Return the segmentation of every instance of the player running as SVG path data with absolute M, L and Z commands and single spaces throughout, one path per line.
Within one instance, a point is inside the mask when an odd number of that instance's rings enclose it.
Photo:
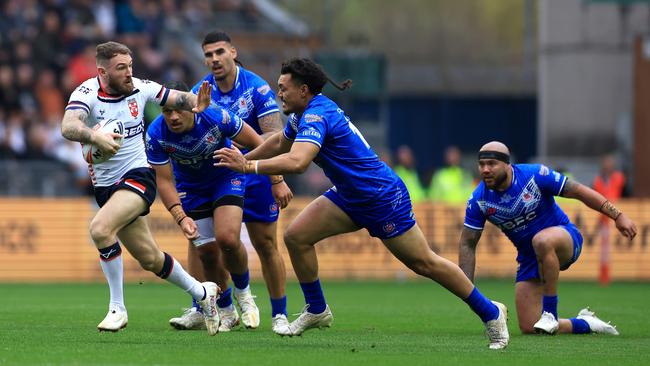
M 466 302 L 485 324 L 490 341 L 489 349 L 501 349 L 507 347 L 509 336 L 506 322 L 507 310 L 503 304 L 490 301 L 471 283 L 458 266 L 431 251 L 423 234 L 415 221 L 408 192 L 404 184 L 390 168 L 380 160 L 350 120 L 336 104 L 321 93 L 323 86 L 330 80 L 321 67 L 309 59 L 299 58 L 283 62 L 278 85 L 283 112 L 290 115 L 284 132 L 273 135 L 260 146 L 244 156 L 236 148 L 223 148 L 216 152 L 217 166 L 227 167 L 244 173 L 277 174 L 304 172 L 312 161 L 321 167 L 335 186 L 310 203 L 287 228 L 284 239 L 307 304 L 298 318 L 292 322 L 286 335 L 299 335 L 309 328 L 330 327 L 333 315 L 324 297 L 318 276 L 318 263 L 314 245 L 321 240 L 332 236 L 365 228 L 374 236 L 380 238 L 393 255 L 415 272 L 436 281 Z M 334 85 L 341 89 L 349 87 L 349 81 L 342 86 Z
M 97 202 L 100 208 L 90 224 L 90 235 L 100 254 L 100 263 L 110 289 L 109 311 L 104 320 L 97 326 L 100 331 L 117 331 L 127 326 L 128 318 L 123 296 L 123 268 L 120 241 L 145 270 L 150 271 L 183 289 L 202 305 L 205 324 L 210 335 L 217 334 L 219 322 L 216 306 L 218 286 L 212 282 L 201 283 L 188 274 L 173 257 L 159 249 L 152 236 L 144 216 L 148 213 L 156 194 L 155 173 L 147 162 L 143 140 L 144 127 L 143 114 L 146 101 L 153 101 L 161 105 L 199 112 L 204 110 L 210 103 L 208 85 L 203 85 L 197 96 L 190 93 L 170 90 L 154 82 L 133 77 L 131 51 L 125 45 L 115 42 L 107 42 L 97 46 L 96 60 L 98 76 L 85 81 L 71 94 L 62 122 L 62 135 L 67 139 L 87 144 L 95 144 L 104 154 L 113 155 L 108 161 L 89 167 Z M 91 128 L 100 122 L 109 119 L 118 119 L 124 124 L 124 135 L 102 132 Z M 114 139 L 123 137 L 124 141 L 121 147 Z

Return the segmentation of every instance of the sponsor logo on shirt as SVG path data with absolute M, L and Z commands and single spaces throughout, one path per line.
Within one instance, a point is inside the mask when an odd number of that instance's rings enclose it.
M 540 167 L 539 174 L 543 176 L 545 176 L 549 174 L 550 173 L 550 169 L 544 165 L 541 165 Z
M 271 90 L 269 85 L 264 85 L 258 88 L 257 89 L 257 90 L 260 94 L 265 95 Z
M 322 122 L 322 120 L 323 120 L 321 116 L 313 114 L 307 114 L 303 117 L 305 121 L 309 123 L 312 122 Z
M 319 139 L 321 138 L 321 133 L 317 130 L 313 128 L 309 128 L 301 133 L 302 135 L 307 136 L 311 136 L 315 137 Z

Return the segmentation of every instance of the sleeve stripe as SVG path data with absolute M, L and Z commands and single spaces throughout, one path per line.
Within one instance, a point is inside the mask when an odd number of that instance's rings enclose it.
M 80 101 L 70 101 L 67 106 L 66 109 L 72 109 L 71 107 L 83 108 L 84 109 L 89 112 L 90 109 L 88 105 L 87 104 Z
M 297 138 L 299 139 L 295 139 L 294 142 L 309 142 L 316 145 L 320 148 L 322 147 L 320 143 L 316 141 L 308 139 L 302 138 Z
M 156 96 L 156 99 L 159 99 L 166 89 L 164 86 L 162 86 L 159 92 Z
M 231 139 L 237 137 L 239 134 L 243 129 L 244 123 L 246 123 L 242 120 L 240 124 L 239 129 L 230 137 Z
M 78 109 L 83 110 L 87 113 L 89 114 L 89 110 L 86 108 L 82 106 L 78 106 L 72 105 L 74 106 L 68 106 L 64 109 L 67 110 L 76 110 Z
M 160 106 L 164 106 L 166 104 L 170 91 L 169 89 L 163 87 L 163 89 L 161 89 L 161 93 L 163 93 L 163 95 L 160 102 Z M 163 91 L 164 89 L 164 93 Z
M 557 194 L 557 196 L 560 196 L 562 192 L 568 178 L 565 175 L 564 178 L 560 188 Z
M 463 225 L 469 228 L 476 230 L 482 230 L 485 228 L 481 227 L 478 227 L 470 225 L 466 223 L 463 224 Z
M 276 107 L 276 108 L 269 110 L 263 113 L 258 114 L 257 118 L 259 119 L 260 118 L 269 114 L 273 113 L 277 113 L 279 112 L 279 108 Z
M 150 164 L 157 165 L 164 165 L 170 162 L 170 160 L 168 159 L 162 162 L 159 162 L 148 159 L 148 161 Z
M 286 139 L 290 141 L 293 141 L 293 139 L 291 139 L 291 138 L 287 136 L 286 131 L 287 130 L 283 130 L 283 135 L 285 138 Z

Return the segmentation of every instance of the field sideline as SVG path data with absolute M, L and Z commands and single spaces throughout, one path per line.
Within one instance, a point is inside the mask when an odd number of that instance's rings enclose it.
M 486 295 L 507 304 L 511 311 L 509 325 L 512 336 L 510 346 L 504 351 L 490 351 L 480 322 L 465 304 L 438 286 L 425 281 L 405 282 L 324 282 L 324 290 L 335 316 L 332 329 L 307 331 L 302 337 L 282 338 L 270 332 L 270 307 L 266 290 L 261 283 L 252 284 L 262 316 L 262 326 L 256 330 L 239 330 L 210 337 L 203 331 L 178 332 L 166 323 L 170 317 L 178 315 L 189 299 L 172 286 L 150 283 L 126 285 L 125 295 L 129 312 L 129 326 L 117 334 L 97 332 L 95 325 L 105 316 L 108 288 L 103 284 L 0 285 L 0 365 L 317 365 L 473 365 L 638 365 L 650 363 L 650 317 L 647 309 L 650 302 L 650 283 L 617 283 L 605 288 L 593 283 L 561 283 L 559 312 L 562 317 L 575 316 L 580 308 L 589 305 L 603 318 L 617 325 L 621 333 L 619 337 L 596 335 L 570 336 L 521 336 L 517 326 L 511 281 L 482 280 L 478 284 Z M 288 285 L 290 319 L 303 307 L 303 299 L 296 282 Z

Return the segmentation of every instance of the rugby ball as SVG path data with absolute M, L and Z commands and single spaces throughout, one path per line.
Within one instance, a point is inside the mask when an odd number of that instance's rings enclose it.
M 85 161 L 91 164 L 97 164 L 102 163 L 110 159 L 114 155 L 105 154 L 93 144 L 82 144 L 82 151 Z M 110 120 L 103 121 L 97 124 L 93 128 L 94 130 L 98 130 L 107 133 L 116 133 L 122 135 L 124 134 L 124 126 L 122 122 L 116 119 L 108 119 Z M 124 138 L 119 138 L 114 140 L 121 146 Z

